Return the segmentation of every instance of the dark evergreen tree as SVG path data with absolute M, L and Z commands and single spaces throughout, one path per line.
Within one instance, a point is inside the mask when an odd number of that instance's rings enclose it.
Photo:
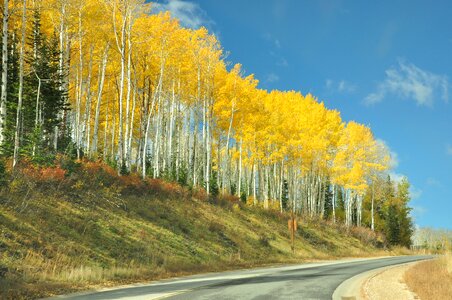
M 24 150 L 27 156 L 31 157 L 36 161 L 51 159 L 46 154 L 54 154 L 52 147 L 54 136 L 54 130 L 55 126 L 62 127 L 63 123 L 62 116 L 62 112 L 68 108 L 64 100 L 67 93 L 61 89 L 63 79 L 59 67 L 59 58 L 60 54 L 58 44 L 58 40 L 54 34 L 50 39 L 42 35 L 41 28 L 40 13 L 38 10 L 34 12 L 32 24 L 32 34 L 28 41 L 30 51 L 27 54 L 26 61 L 30 65 L 31 69 L 24 79 L 24 97 L 23 120 L 24 135 L 27 141 Z M 59 130 L 63 135 L 64 143 L 60 144 L 63 151 L 70 141 L 66 136 L 68 131 L 64 130 Z
M 388 211 L 386 223 L 386 236 L 387 240 L 390 245 L 396 245 L 400 244 L 400 226 L 398 216 L 397 208 L 395 204 L 391 204 L 388 209 Z
M 11 156 L 13 152 L 14 142 L 14 136 L 16 120 L 16 114 L 18 98 L 19 66 L 18 40 L 16 32 L 11 34 L 10 33 L 11 39 L 8 46 L 8 70 L 7 101 L 7 111 L 5 129 L 5 138 L 4 143 L 0 146 L 2 147 L 1 152 L 3 156 Z
M 287 209 L 288 205 L 289 197 L 288 198 L 289 193 L 289 189 L 287 180 L 285 179 L 283 180 L 282 201 L 282 206 L 284 210 Z
M 410 193 L 409 191 L 410 185 L 407 179 L 405 177 L 398 185 L 397 193 L 397 197 L 399 205 L 398 215 L 400 228 L 399 240 L 399 244 L 406 247 L 410 247 L 412 243 L 411 238 L 414 231 L 414 227 L 412 219 L 410 215 L 411 209 L 408 205 L 410 198 Z
M 333 196 L 332 187 L 329 181 L 328 181 L 326 185 L 325 192 L 324 190 L 325 195 L 324 210 L 324 218 L 327 219 L 331 217 L 332 216 L 333 204 Z

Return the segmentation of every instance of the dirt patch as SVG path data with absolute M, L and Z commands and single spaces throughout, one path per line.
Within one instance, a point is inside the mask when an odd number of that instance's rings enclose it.
M 414 293 L 410 291 L 404 281 L 404 273 L 410 268 L 411 264 L 406 264 L 404 265 L 390 268 L 382 271 L 367 279 L 362 288 L 362 295 L 363 299 L 370 300 L 370 299 L 375 300 L 398 299 L 402 300 L 403 299 L 410 300 L 419 299 Z

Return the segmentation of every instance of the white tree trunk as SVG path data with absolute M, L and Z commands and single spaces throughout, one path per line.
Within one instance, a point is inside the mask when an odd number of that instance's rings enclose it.
M 371 199 L 372 197 L 371 202 L 371 230 L 373 231 L 375 230 L 374 223 L 374 183 L 372 183 L 372 192 Z
M 24 49 L 25 45 L 26 25 L 26 0 L 24 0 L 23 3 L 22 19 L 21 40 L 20 46 L 19 75 L 19 83 L 18 100 L 16 118 L 16 123 L 14 143 L 13 165 L 13 169 L 15 167 L 18 161 L 18 157 L 20 144 L 20 123 L 22 111 L 23 86 L 24 68 Z
M 335 213 L 336 207 L 336 196 L 337 198 L 336 186 L 337 185 L 333 184 L 333 188 L 332 203 L 332 211 L 333 219 L 333 223 L 336 223 L 336 211 Z
M 91 153 L 91 157 L 92 157 L 97 154 L 98 142 L 99 120 L 100 111 L 102 100 L 103 89 L 105 80 L 105 73 L 107 64 L 108 56 L 109 44 L 107 44 L 104 53 L 101 66 L 101 70 L 99 78 L 97 100 L 96 106 L 94 126 L 92 146 Z M 106 118 L 106 123 L 107 121 L 107 116 Z M 105 148 L 104 151 L 105 153 Z
M 4 141 L 5 137 L 6 116 L 7 112 L 7 90 L 8 64 L 8 34 L 9 12 L 9 0 L 4 0 L 3 16 L 2 39 L 2 67 L 1 86 L 0 109 L 0 145 L 2 145 Z

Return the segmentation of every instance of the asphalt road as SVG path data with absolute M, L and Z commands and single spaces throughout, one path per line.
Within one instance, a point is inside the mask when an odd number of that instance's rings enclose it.
M 216 300 L 229 299 L 332 299 L 333 292 L 342 282 L 356 275 L 373 269 L 425 259 L 432 258 L 428 256 L 399 256 L 374 259 L 358 259 L 321 263 L 313 263 L 298 265 L 226 272 L 192 276 L 147 284 L 132 286 L 89 294 L 85 294 L 62 296 L 52 299 L 91 300 L 98 300 L 131 299 L 135 300 L 164 299 L 212 299 Z

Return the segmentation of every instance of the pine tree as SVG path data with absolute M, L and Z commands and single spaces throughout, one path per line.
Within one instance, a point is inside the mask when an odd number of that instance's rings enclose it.
M 63 123 L 61 111 L 69 109 L 64 101 L 65 91 L 61 91 L 61 72 L 59 72 L 59 58 L 60 54 L 56 35 L 53 35 L 50 39 L 44 35 L 41 30 L 41 19 L 39 10 L 35 10 L 32 23 L 33 31 L 31 38 L 28 41 L 29 51 L 26 61 L 31 67 L 31 72 L 25 77 L 24 92 L 24 107 L 23 111 L 24 119 L 24 133 L 28 143 L 24 148 L 28 155 L 37 161 L 51 159 L 51 157 L 46 157 L 45 153 L 54 153 L 52 147 L 54 139 L 53 135 L 55 126 L 61 126 Z M 64 130 L 58 130 L 64 134 L 68 133 Z M 62 143 L 63 147 L 68 143 L 65 137 L 66 143 Z

